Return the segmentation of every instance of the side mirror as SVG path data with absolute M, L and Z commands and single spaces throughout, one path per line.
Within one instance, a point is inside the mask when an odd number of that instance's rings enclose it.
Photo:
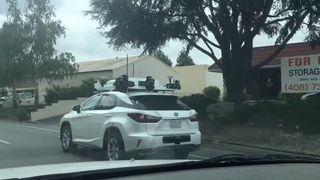
M 80 113 L 80 105 L 75 105 L 77 106 L 74 106 L 73 105 L 72 110 L 78 112 L 76 113 Z

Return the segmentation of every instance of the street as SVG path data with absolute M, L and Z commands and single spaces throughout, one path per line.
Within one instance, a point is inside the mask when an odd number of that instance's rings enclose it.
M 76 153 L 63 153 L 61 147 L 59 137 L 59 118 L 56 118 L 40 122 L 36 124 L 34 123 L 22 123 L 6 121 L 0 121 L 0 168 L 6 168 L 26 166 L 60 163 L 74 162 L 95 161 L 102 160 L 102 152 L 91 150 L 87 148 L 79 147 Z M 243 153 L 252 155 L 255 154 L 273 153 L 269 151 L 246 148 L 242 148 L 225 145 L 213 144 L 208 144 L 204 143 L 199 150 L 190 154 L 188 159 L 204 159 L 225 154 Z

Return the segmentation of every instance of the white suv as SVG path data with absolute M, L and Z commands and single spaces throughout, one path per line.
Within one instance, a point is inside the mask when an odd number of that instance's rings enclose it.
M 164 149 L 169 149 L 173 151 L 176 158 L 186 158 L 190 152 L 196 150 L 199 146 L 201 141 L 201 137 L 195 112 L 179 101 L 177 96 L 165 94 L 140 92 L 126 94 L 119 92 L 104 92 L 93 96 L 80 105 L 74 106 L 72 111 L 64 116 L 61 120 L 60 125 L 60 137 L 62 144 L 62 148 L 64 152 L 74 151 L 78 145 L 102 149 L 104 150 L 106 159 L 111 160 L 115 160 L 122 159 L 126 157 L 141 154 L 150 154 L 158 152 Z

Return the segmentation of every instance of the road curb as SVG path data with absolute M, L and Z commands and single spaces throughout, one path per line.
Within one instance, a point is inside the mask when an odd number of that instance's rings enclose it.
M 236 146 L 252 148 L 263 150 L 265 150 L 279 152 L 293 154 L 308 156 L 319 157 L 320 159 L 320 155 L 307 153 L 301 152 L 292 151 L 280 149 L 277 149 L 265 147 L 250 145 L 245 144 L 237 143 L 222 141 L 218 141 L 219 144 L 223 144 Z M 206 140 L 205 142 L 214 142 L 212 141 Z

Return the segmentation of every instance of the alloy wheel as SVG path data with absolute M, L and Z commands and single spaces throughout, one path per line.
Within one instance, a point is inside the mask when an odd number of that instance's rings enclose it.
M 63 132 L 62 135 L 62 144 L 64 149 L 68 149 L 70 145 L 71 141 L 71 133 L 69 128 L 67 127 L 65 127 Z
M 119 159 L 120 149 L 119 140 L 118 142 L 117 138 L 111 137 L 108 141 L 107 146 L 107 150 L 106 154 L 108 159 L 111 161 L 117 160 Z

